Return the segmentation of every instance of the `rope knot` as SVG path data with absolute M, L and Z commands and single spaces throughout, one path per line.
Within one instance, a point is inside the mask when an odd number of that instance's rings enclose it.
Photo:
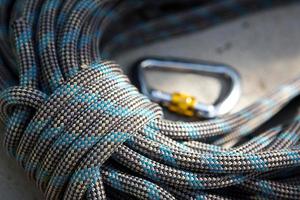
M 96 63 L 84 68 L 67 82 L 57 89 L 38 110 L 28 126 L 21 140 L 17 153 L 17 158 L 20 163 L 26 170 L 30 178 L 36 181 L 38 186 L 44 191 L 49 199 L 54 199 L 60 197 L 67 184 L 68 185 L 67 194 L 78 195 L 78 199 L 96 182 L 101 180 L 101 176 L 95 177 L 96 174 L 100 174 L 102 164 L 118 149 L 118 147 L 147 123 L 152 120 L 161 117 L 162 114 L 161 109 L 158 105 L 153 103 L 137 91 L 137 90 L 122 73 L 118 65 L 112 62 L 106 61 L 107 62 Z M 99 173 L 95 173 L 95 170 L 99 170 Z M 96 184 L 97 187 L 102 184 Z

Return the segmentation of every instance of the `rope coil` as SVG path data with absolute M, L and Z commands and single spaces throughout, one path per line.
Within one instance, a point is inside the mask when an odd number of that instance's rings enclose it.
M 150 42 L 152 38 L 164 35 L 166 27 L 170 28 L 170 34 L 177 33 L 178 26 L 172 30 L 173 24 L 180 25 L 184 31 L 194 30 L 196 18 L 208 26 L 216 23 L 216 18 L 220 15 L 226 19 L 244 14 L 245 10 L 254 11 L 266 7 L 266 2 L 271 2 L 275 5 L 282 4 L 282 1 L 257 1 L 237 0 L 212 3 L 204 0 L 197 2 L 200 7 L 193 10 L 193 1 L 182 2 L 176 1 L 179 5 L 187 5 L 181 11 L 192 9 L 184 18 L 176 11 L 169 10 L 171 17 L 165 18 L 163 8 L 172 1 L 166 0 L 158 2 L 81 0 L 50 0 L 44 1 L 28 0 L 24 3 L 20 0 L 15 2 L 2 2 L 1 9 L 5 14 L 12 8 L 12 13 L 8 20 L 12 27 L 1 32 L 1 38 L 13 38 L 14 40 L 1 41 L 0 54 L 8 79 L 13 80 L 14 73 L 19 72 L 19 83 L 11 87 L 1 85 L 0 104 L 1 116 L 6 126 L 4 144 L 9 154 L 14 157 L 23 168 L 28 176 L 44 194 L 46 199 L 189 199 L 274 198 L 299 199 L 300 195 L 299 179 L 300 153 L 300 117 L 296 116 L 292 121 L 272 128 L 254 137 L 248 138 L 260 125 L 269 120 L 300 93 L 300 78 L 292 80 L 253 104 L 236 113 L 212 120 L 196 122 L 175 122 L 164 119 L 161 108 L 139 93 L 122 72 L 117 64 L 104 58 L 115 51 L 114 45 L 121 49 L 137 45 L 142 42 Z M 142 18 L 133 14 L 150 7 L 160 10 L 156 16 Z M 127 42 L 135 34 L 142 36 L 135 41 Z M 195 17 L 190 24 L 182 23 L 191 16 Z M 6 26 L 8 22 L 2 18 L 1 25 Z M 115 25 L 118 21 L 125 23 L 117 27 Z M 161 18 L 165 19 L 156 23 L 152 22 Z M 167 26 L 160 26 L 163 21 Z M 198 29 L 205 28 L 201 25 Z

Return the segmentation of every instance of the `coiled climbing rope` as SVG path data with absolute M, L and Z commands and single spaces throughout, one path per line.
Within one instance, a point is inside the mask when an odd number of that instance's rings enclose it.
M 300 199 L 300 181 L 299 177 L 300 155 L 300 117 L 296 116 L 292 121 L 272 128 L 253 137 L 249 137 L 255 129 L 271 118 L 300 93 L 300 77 L 292 80 L 253 104 L 238 112 L 220 118 L 196 122 L 175 122 L 164 119 L 161 108 L 138 92 L 121 71 L 117 63 L 110 61 L 115 54 L 139 45 L 176 34 L 202 29 L 245 14 L 270 7 L 295 2 L 279 0 L 227 0 L 221 1 L 195 0 L 177 1 L 165 0 L 158 1 L 118 0 L 1 0 L 0 32 L 0 100 L 1 118 L 5 124 L 4 145 L 8 152 L 24 169 L 28 176 L 44 194 L 46 199 L 212 199 L 278 198 Z

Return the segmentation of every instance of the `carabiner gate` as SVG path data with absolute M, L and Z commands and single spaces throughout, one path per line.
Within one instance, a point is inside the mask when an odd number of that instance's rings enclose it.
M 240 98 L 241 92 L 241 85 L 240 76 L 238 72 L 228 65 L 206 62 L 192 62 L 173 59 L 168 60 L 162 59 L 151 59 L 143 59 L 138 65 L 138 79 L 140 86 L 141 92 L 155 102 L 160 103 L 165 106 L 171 111 L 188 116 L 198 116 L 206 118 L 212 118 L 224 115 L 234 108 Z M 216 77 L 221 77 L 221 76 L 230 80 L 230 82 L 227 93 L 218 99 L 218 101 L 214 104 L 205 104 L 198 101 L 193 96 L 179 92 L 175 92 L 171 94 L 157 89 L 151 88 L 148 85 L 145 78 L 145 71 L 150 69 L 165 70 L 179 72 L 184 72 L 200 74 Z

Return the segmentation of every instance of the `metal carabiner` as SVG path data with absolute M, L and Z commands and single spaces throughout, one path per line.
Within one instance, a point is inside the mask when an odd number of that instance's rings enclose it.
M 235 70 L 227 65 L 207 62 L 193 62 L 171 59 L 173 60 L 157 59 L 153 59 L 151 58 L 142 60 L 138 65 L 138 79 L 140 86 L 141 92 L 155 102 L 163 104 L 170 110 L 177 113 L 188 116 L 200 116 L 206 118 L 214 118 L 225 114 L 232 110 L 239 100 L 241 93 L 241 82 L 239 73 Z M 145 71 L 150 69 L 165 70 L 179 72 L 184 72 L 202 74 L 209 76 L 218 77 L 222 76 L 230 80 L 230 83 L 226 94 L 219 98 L 215 104 L 205 104 L 197 101 L 195 97 L 179 92 L 175 92 L 171 94 L 157 89 L 151 88 L 148 85 L 145 78 Z

